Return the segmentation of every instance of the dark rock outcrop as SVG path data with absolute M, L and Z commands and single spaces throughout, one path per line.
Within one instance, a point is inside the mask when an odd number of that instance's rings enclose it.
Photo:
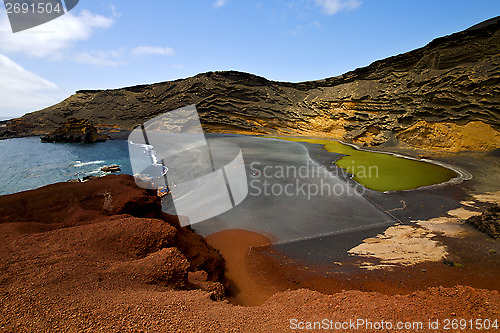
M 495 239 L 500 239 L 500 206 L 496 205 L 489 208 L 479 216 L 473 216 L 467 219 L 466 222 L 472 225 L 489 236 Z
M 116 172 L 120 172 L 121 170 L 120 166 L 116 165 L 111 165 L 107 166 L 103 166 L 101 169 L 101 171 L 106 172 L 112 172 L 110 173 Z
M 103 142 L 111 138 L 107 135 L 99 133 L 96 127 L 91 124 L 88 120 L 75 118 L 71 118 L 66 122 L 58 127 L 52 132 L 40 138 L 42 142 L 56 142 L 79 143 L 88 143 Z
M 87 119 L 110 129 L 131 129 L 164 112 L 191 104 L 197 105 L 205 131 L 274 134 L 304 134 L 334 137 L 368 145 L 376 145 L 397 139 L 415 146 L 440 148 L 454 150 L 471 149 L 492 150 L 500 146 L 500 87 L 500 22 L 496 19 L 487 21 L 470 29 L 434 40 L 424 47 L 379 61 L 339 76 L 311 82 L 293 83 L 271 81 L 255 75 L 231 71 L 206 73 L 174 81 L 109 90 L 82 90 L 58 104 L 9 122 L 0 131 L 0 137 L 47 133 L 66 120 L 68 116 Z

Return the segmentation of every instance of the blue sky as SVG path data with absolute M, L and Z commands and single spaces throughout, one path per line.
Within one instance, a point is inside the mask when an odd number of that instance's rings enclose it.
M 253 73 L 274 80 L 297 82 L 335 76 L 384 58 L 423 46 L 434 38 L 453 33 L 500 14 L 500 1 L 422 0 L 415 1 L 390 0 L 204 0 L 150 1 L 80 0 L 79 4 L 69 13 L 41 26 L 14 34 L 11 31 L 3 3 L 0 7 L 0 119 L 17 116 L 57 103 L 80 89 L 105 89 L 184 78 L 203 72 L 217 70 L 237 70 Z

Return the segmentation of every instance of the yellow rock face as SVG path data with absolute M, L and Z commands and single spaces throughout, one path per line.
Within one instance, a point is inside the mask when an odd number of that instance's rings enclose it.
M 500 133 L 494 129 L 489 125 L 479 121 L 470 122 L 465 125 L 458 125 L 454 123 L 433 123 L 424 121 L 420 121 L 411 127 L 399 133 L 397 137 L 408 144 L 422 148 L 442 149 L 454 152 L 465 150 L 473 150 L 486 151 L 500 148 Z
M 346 121 L 342 119 L 332 119 L 327 116 L 319 116 L 315 117 L 310 117 L 309 122 L 299 124 L 301 132 L 305 132 L 310 135 L 315 134 L 321 137 L 328 137 L 340 139 L 345 135 L 347 131 L 343 128 Z

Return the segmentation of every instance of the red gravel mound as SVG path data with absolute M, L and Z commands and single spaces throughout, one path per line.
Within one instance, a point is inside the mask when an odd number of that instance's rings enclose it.
M 191 289 L 195 287 L 188 279 L 188 273 L 206 269 L 206 279 L 214 282 L 223 281 L 224 263 L 222 256 L 189 228 L 180 228 L 177 217 L 162 213 L 160 199 L 153 193 L 136 186 L 133 177 L 125 175 L 112 175 L 82 183 L 58 183 L 38 189 L 0 197 L 0 229 L 3 239 L 2 246 L 1 281 L 15 281 L 21 271 L 35 285 L 45 285 L 54 283 L 54 288 L 60 288 L 61 283 L 76 286 L 82 286 L 93 281 L 123 285 L 146 284 L 179 289 Z
M 58 228 L 66 226 L 73 226 L 90 223 L 97 218 L 103 216 L 126 214 L 138 217 L 148 217 L 161 218 L 161 204 L 159 198 L 151 192 L 137 187 L 132 176 L 122 175 L 111 175 L 106 177 L 98 178 L 82 183 L 57 183 L 34 190 L 8 195 L 0 197 L 0 223 L 17 222 L 33 222 L 50 225 L 50 228 Z M 174 223 L 173 219 L 167 222 Z

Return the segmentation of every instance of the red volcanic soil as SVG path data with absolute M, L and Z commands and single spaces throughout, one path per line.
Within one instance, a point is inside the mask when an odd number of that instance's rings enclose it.
M 497 291 L 457 286 L 447 288 L 437 287 L 409 293 L 390 295 L 381 292 L 341 291 L 330 296 L 306 289 L 276 293 L 260 306 L 248 307 L 232 305 L 223 299 L 224 265 L 221 255 L 190 229 L 180 228 L 176 218 L 162 213 L 160 203 L 156 195 L 136 186 L 131 176 L 120 175 L 100 178 L 84 183 L 59 183 L 31 191 L 0 197 L 0 332 L 282 332 L 319 322 L 333 326 L 356 321 L 360 325 L 337 331 L 371 331 L 369 323 L 391 322 L 394 326 L 399 322 L 422 322 L 423 331 L 445 331 L 446 319 L 467 319 L 466 325 L 477 325 L 479 321 L 500 319 L 500 297 Z M 247 242 L 229 242 L 238 238 L 211 237 L 211 243 L 226 246 L 228 258 L 243 258 L 252 245 L 261 245 L 265 238 L 245 233 Z M 238 288 L 246 292 L 262 282 L 253 280 L 251 261 Z M 229 278 L 248 263 L 244 260 L 242 265 L 228 266 Z M 429 321 L 439 324 L 439 330 L 428 329 Z M 477 331 L 468 327 L 463 331 Z
M 190 271 L 205 270 L 208 274 L 210 280 L 216 281 L 223 278 L 224 261 L 218 252 L 206 244 L 205 240 L 196 234 L 189 228 L 181 228 L 176 216 L 171 216 L 162 212 L 160 199 L 153 192 L 137 187 L 132 176 L 124 175 L 110 175 L 83 183 L 58 183 L 33 190 L 0 197 L 0 231 L 7 237 L 33 234 L 32 238 L 41 232 L 54 231 L 53 233 L 44 234 L 44 238 L 54 234 L 56 238 L 62 236 L 79 239 L 79 243 L 83 242 L 81 232 L 76 234 L 76 230 L 85 230 L 86 237 L 94 236 L 107 253 L 109 246 L 119 248 L 118 252 L 125 253 L 141 258 L 165 248 L 175 247 L 187 258 Z
M 265 246 L 270 244 L 270 240 L 259 234 L 245 230 L 235 229 L 215 233 L 205 238 L 210 245 L 219 250 L 226 261 L 226 267 L 225 274 L 228 286 L 227 290 L 228 300 L 234 304 L 250 306 L 261 305 L 276 292 L 280 291 L 280 289 L 275 288 L 275 284 L 265 284 L 264 279 L 260 278 L 256 273 L 251 271 L 250 253 L 254 247 Z M 267 264 L 262 264 L 261 266 L 267 266 Z

